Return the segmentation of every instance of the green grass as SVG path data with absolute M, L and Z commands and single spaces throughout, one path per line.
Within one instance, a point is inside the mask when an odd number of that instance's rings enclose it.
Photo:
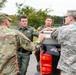
M 14 29 L 15 26 L 11 25 L 10 24 L 10 28 L 13 29 Z
M 33 41 L 36 41 L 37 39 L 38 38 L 34 36 L 33 39 Z

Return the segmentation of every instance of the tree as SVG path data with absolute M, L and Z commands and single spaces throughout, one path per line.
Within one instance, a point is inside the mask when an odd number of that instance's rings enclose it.
M 63 24 L 63 17 L 58 16 L 54 16 L 55 24 Z
M 44 10 L 41 9 L 37 10 L 32 7 L 28 6 L 23 6 L 22 2 L 21 4 L 16 3 L 16 7 L 18 8 L 17 16 L 19 19 L 19 16 L 23 14 L 27 16 L 29 23 L 29 25 L 34 27 L 37 28 L 42 25 L 44 25 L 44 20 L 45 22 L 46 17 L 49 17 L 53 19 L 53 26 L 59 26 L 63 24 L 63 16 L 52 16 L 48 14 L 52 11 L 54 11 L 48 8 Z
M 20 4 L 16 3 L 16 5 L 18 9 L 17 16 L 24 14 L 25 15 L 28 17 L 29 25 L 34 27 L 37 28 L 42 25 L 44 25 L 45 18 L 49 15 L 48 14 L 49 10 L 47 9 L 43 10 L 41 9 L 37 10 L 32 7 L 28 6 L 22 6 L 22 4 Z
M 0 0 L 0 10 L 6 5 L 4 3 L 8 1 L 6 0 Z

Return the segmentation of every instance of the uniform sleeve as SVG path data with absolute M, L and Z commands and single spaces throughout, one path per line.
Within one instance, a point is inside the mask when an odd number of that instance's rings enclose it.
M 34 36 L 38 37 L 39 33 L 34 27 L 33 29 L 33 36 Z
M 41 26 L 40 27 L 39 26 L 37 30 L 40 31 L 44 28 Z
M 18 45 L 28 51 L 32 51 L 38 48 L 39 47 L 40 47 L 42 40 L 37 40 L 36 42 L 32 43 L 31 42 L 25 35 L 18 31 L 17 30 L 18 36 L 17 35 Z
M 58 37 L 59 29 L 55 29 L 51 34 L 52 38 L 57 39 Z
M 74 65 L 73 65 L 76 61 L 76 55 L 74 54 L 71 56 L 66 60 L 65 59 L 65 63 L 74 67 Z

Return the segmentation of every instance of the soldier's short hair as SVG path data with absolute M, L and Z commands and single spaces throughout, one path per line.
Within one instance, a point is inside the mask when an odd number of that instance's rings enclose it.
M 22 18 L 27 18 L 27 16 L 25 15 L 20 15 L 20 21 L 21 19 Z
M 67 16 L 73 16 L 74 19 L 76 19 L 76 10 L 68 10 L 66 14 L 64 15 Z

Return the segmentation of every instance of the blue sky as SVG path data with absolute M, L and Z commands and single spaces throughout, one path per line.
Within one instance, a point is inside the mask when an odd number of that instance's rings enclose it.
M 6 6 L 1 10 L 0 11 L 1 12 L 3 12 L 9 14 L 16 14 L 17 10 L 15 3 L 17 2 L 20 3 L 24 3 L 24 5 L 27 5 L 32 7 L 36 9 L 43 9 L 43 10 L 47 8 L 54 10 L 50 13 L 48 14 L 55 15 L 61 16 L 59 15 L 63 16 L 67 11 L 67 10 L 74 9 L 76 10 L 76 0 L 6 0 L 9 1 L 5 4 Z

